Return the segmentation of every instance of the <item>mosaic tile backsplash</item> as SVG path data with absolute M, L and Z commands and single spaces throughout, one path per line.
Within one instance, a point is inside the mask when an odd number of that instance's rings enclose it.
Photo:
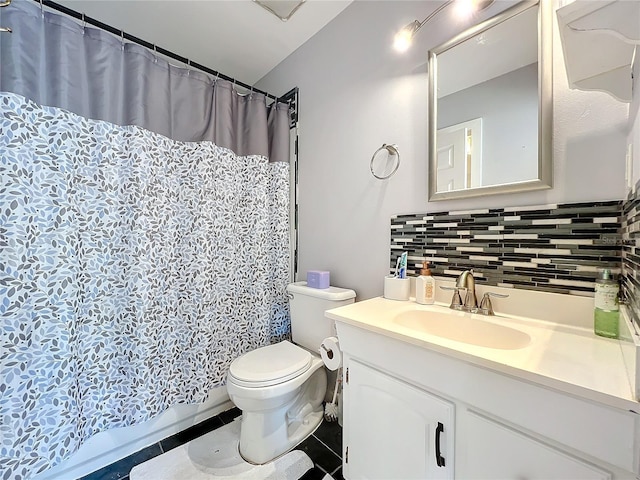
M 597 202 L 470 210 L 393 216 L 391 220 L 391 246 L 390 273 L 394 272 L 397 258 L 404 251 L 408 252 L 408 274 L 418 274 L 422 260 L 429 261 L 433 275 L 454 279 L 464 270 L 473 269 L 477 283 L 481 284 L 577 295 L 592 296 L 599 269 L 609 268 L 616 274 L 621 273 L 622 238 L 621 231 L 623 201 Z M 640 240 L 640 200 L 636 197 L 632 208 L 634 232 Z M 640 267 L 640 255 L 636 255 L 635 248 L 629 254 L 629 263 L 634 262 L 634 268 Z M 633 279 L 633 285 L 640 293 L 640 275 Z
M 640 325 L 640 207 L 640 182 L 638 182 L 635 187 L 629 194 L 622 207 L 622 242 L 623 246 L 622 253 L 622 295 L 629 304 L 629 311 L 636 325 Z

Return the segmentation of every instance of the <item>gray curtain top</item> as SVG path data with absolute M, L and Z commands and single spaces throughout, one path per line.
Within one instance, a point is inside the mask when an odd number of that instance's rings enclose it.
M 171 65 L 144 47 L 126 42 L 102 30 L 83 26 L 62 15 L 41 10 L 38 4 L 29 0 L 14 0 L 10 6 L 0 9 L 0 25 L 12 27 L 13 33 L 0 34 L 0 91 L 17 93 L 40 104 L 63 108 L 87 118 L 107 121 L 119 125 L 136 125 L 176 140 L 185 141 L 211 141 L 240 155 L 265 155 L 272 161 L 289 162 L 289 109 L 287 104 L 267 105 L 263 94 L 239 95 L 230 82 L 215 79 L 208 74 Z

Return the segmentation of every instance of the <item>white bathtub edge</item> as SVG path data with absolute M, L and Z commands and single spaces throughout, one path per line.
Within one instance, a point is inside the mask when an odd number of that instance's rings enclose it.
M 204 402 L 199 404 L 174 406 L 156 417 L 142 424 L 101 432 L 90 439 L 72 456 L 58 465 L 32 478 L 32 480 L 70 480 L 79 478 L 126 457 L 163 439 L 234 407 L 227 394 L 226 386 L 221 386 L 210 391 L 208 399 Z

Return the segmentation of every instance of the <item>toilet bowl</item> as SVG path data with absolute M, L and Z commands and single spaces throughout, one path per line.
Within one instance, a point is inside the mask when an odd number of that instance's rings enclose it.
M 293 342 L 285 341 L 262 347 L 244 354 L 232 362 L 227 378 L 227 390 L 231 400 L 242 412 L 239 448 L 241 456 L 250 463 L 264 464 L 289 451 L 310 435 L 321 423 L 323 416 L 323 402 L 327 388 L 326 370 L 318 352 L 323 339 L 335 334 L 335 324 L 324 316 L 325 310 L 354 302 L 355 291 L 340 288 L 316 289 L 305 286 L 307 282 L 297 282 L 286 287 L 290 297 L 292 333 Z
M 322 360 L 309 352 L 287 341 L 252 351 L 232 363 L 228 377 L 227 390 L 232 401 L 242 412 L 240 443 L 240 455 L 250 463 L 263 464 L 288 451 L 310 435 L 320 425 L 323 415 L 323 401 L 327 386 L 326 374 Z M 289 368 L 283 368 L 284 359 L 293 360 Z M 246 368 L 250 362 L 252 367 Z M 255 375 L 256 370 L 261 374 Z

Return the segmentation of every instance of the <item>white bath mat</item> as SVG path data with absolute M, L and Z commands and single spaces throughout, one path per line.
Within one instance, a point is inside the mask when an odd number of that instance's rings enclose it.
M 231 424 L 226 425 L 159 456 L 138 465 L 132 469 L 129 476 L 130 480 L 245 480 L 296 480 L 313 467 L 311 459 L 302 451 L 294 450 L 265 465 L 253 465 L 243 460 L 238 451 L 240 428 L 240 418 L 236 418 Z

